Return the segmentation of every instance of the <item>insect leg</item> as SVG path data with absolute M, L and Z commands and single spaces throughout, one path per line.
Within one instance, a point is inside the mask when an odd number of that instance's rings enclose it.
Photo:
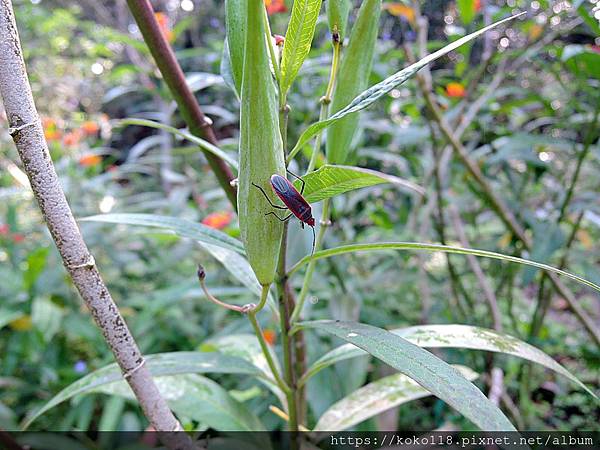
M 280 216 L 273 211 L 270 212 L 265 214 L 265 216 L 271 215 L 271 214 L 273 215 L 282 222 L 284 222 L 288 220 L 292 217 L 293 213 L 288 214 L 287 216 L 282 219 Z
M 312 229 L 313 237 L 313 242 L 312 247 L 311 258 L 314 254 L 316 241 L 316 238 L 315 229 L 313 225 Z
M 277 209 L 285 210 L 289 209 L 288 208 L 277 205 L 273 203 L 267 195 L 263 188 L 254 183 L 252 183 L 252 185 L 259 189 L 265 197 L 271 206 Z
M 294 177 L 299 180 L 302 184 L 301 191 L 300 189 L 300 193 L 302 196 L 305 188 L 305 182 L 301 177 L 286 169 L 287 172 Z

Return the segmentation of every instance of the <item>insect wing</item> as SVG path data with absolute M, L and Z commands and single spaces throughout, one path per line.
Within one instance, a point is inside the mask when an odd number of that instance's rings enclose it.
M 271 179 L 271 184 L 275 193 L 290 210 L 293 214 L 301 220 L 304 221 L 310 216 L 311 207 L 291 183 L 286 179 L 275 174 Z

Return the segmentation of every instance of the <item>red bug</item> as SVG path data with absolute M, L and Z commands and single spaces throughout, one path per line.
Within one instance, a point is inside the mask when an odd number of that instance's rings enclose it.
M 269 198 L 263 188 L 254 183 L 251 183 L 261 191 L 271 206 L 277 209 L 286 210 L 291 211 L 286 217 L 282 218 L 272 210 L 264 215 L 275 215 L 280 221 L 284 222 L 288 220 L 294 215 L 299 219 L 303 229 L 305 223 L 312 228 L 313 235 L 312 254 L 315 248 L 315 220 L 312 215 L 311 206 L 302 195 L 305 187 L 305 180 L 289 171 L 288 172 L 302 183 L 300 193 L 291 182 L 284 177 L 277 174 L 273 174 L 270 179 L 270 183 L 273 190 L 286 206 L 284 207 L 274 204 Z

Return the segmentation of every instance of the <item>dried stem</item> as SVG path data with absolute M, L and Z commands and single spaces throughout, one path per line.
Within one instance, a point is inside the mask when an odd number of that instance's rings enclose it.
M 43 129 L 34 102 L 26 71 L 11 2 L 7 0 L 0 0 L 0 92 L 9 124 L 9 129 L 30 182 L 31 188 L 69 275 L 102 332 L 104 337 L 147 418 L 155 429 L 162 432 L 161 438 L 169 448 L 194 449 L 191 439 L 183 433 L 170 433 L 183 429 L 160 394 L 148 368 L 144 364 L 144 359 L 108 290 L 82 237 L 60 184 L 45 141 Z
M 184 74 L 171 47 L 161 31 L 151 4 L 149 0 L 126 0 L 136 22 L 165 82 L 179 109 L 181 114 L 191 133 L 195 136 L 203 138 L 214 145 L 218 144 L 210 119 L 206 118 L 192 92 L 186 82 Z M 230 169 L 223 160 L 211 153 L 202 150 L 207 160 L 234 209 L 237 210 L 236 189 L 231 183 L 234 177 Z

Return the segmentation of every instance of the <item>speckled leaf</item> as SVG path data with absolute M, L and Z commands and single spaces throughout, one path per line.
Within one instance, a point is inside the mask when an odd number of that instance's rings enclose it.
M 210 244 L 221 247 L 244 255 L 244 250 L 241 242 L 220 231 L 202 224 L 180 218 L 150 214 L 139 214 L 115 213 L 90 216 L 78 220 L 83 221 L 91 221 L 122 224 L 129 225 L 138 225 L 163 229 L 179 236 L 196 240 L 202 243 Z
M 361 348 L 377 358 L 411 378 L 424 388 L 451 406 L 482 430 L 491 431 L 517 431 L 498 407 L 493 404 L 481 391 L 464 377 L 460 372 L 431 353 L 393 333 L 373 326 L 354 322 L 324 320 L 322 321 L 303 322 L 298 325 L 303 328 L 322 330 Z
M 244 374 L 259 377 L 264 377 L 263 373 L 254 366 L 243 359 L 214 352 L 174 352 L 149 355 L 145 356 L 146 364 L 154 376 L 169 375 L 189 373 L 231 373 Z M 55 406 L 77 395 L 93 392 L 102 386 L 122 380 L 122 374 L 116 363 L 114 363 L 97 370 L 85 376 L 63 389 L 40 409 L 28 418 L 24 426 L 26 428 L 39 416 Z
M 441 57 L 461 46 L 489 30 L 505 22 L 513 19 L 520 15 L 516 15 L 502 20 L 459 39 L 413 64 L 403 69 L 379 83 L 366 90 L 353 99 L 349 104 L 334 114 L 326 120 L 317 122 L 309 126 L 301 135 L 288 157 L 288 162 L 293 158 L 302 147 L 313 137 L 328 126 L 349 114 L 355 113 L 366 108 L 396 87 L 403 83 L 423 67 Z
M 364 386 L 332 405 L 319 419 L 313 431 L 324 431 L 331 432 L 345 430 L 391 408 L 398 406 L 404 403 L 431 395 L 432 394 L 404 374 L 395 374 L 380 379 Z M 473 381 L 478 377 L 477 373 L 464 366 L 454 366 L 468 381 Z
M 285 95 L 291 86 L 310 50 L 320 9 L 323 0 L 294 0 L 289 24 L 286 32 L 281 64 L 281 92 Z
M 400 178 L 375 171 L 358 167 L 346 166 L 342 166 L 324 165 L 319 169 L 304 176 L 305 187 L 304 196 L 309 203 L 313 203 L 353 190 L 380 184 L 385 183 L 389 183 L 409 189 L 424 195 L 424 190 L 419 186 Z M 297 189 L 300 189 L 301 183 L 297 179 L 294 183 Z
M 512 336 L 489 329 L 465 325 L 449 324 L 451 325 L 425 325 L 391 330 L 390 332 L 399 336 L 421 347 L 430 348 L 463 348 L 501 353 L 514 356 L 539 364 L 568 378 L 593 396 L 597 398 L 595 394 L 566 369 L 542 351 Z M 323 369 L 337 362 L 364 355 L 365 351 L 351 344 L 345 344 L 327 353 L 312 364 L 307 373 L 311 376 Z
M 220 431 L 266 431 L 265 427 L 256 416 L 249 411 L 244 404 L 237 401 L 224 389 L 214 381 L 197 374 L 179 374 L 181 375 L 162 376 L 154 378 L 156 384 L 161 394 L 173 411 Z M 125 380 L 96 387 L 93 391 L 113 395 L 118 395 L 132 400 L 136 399 Z

